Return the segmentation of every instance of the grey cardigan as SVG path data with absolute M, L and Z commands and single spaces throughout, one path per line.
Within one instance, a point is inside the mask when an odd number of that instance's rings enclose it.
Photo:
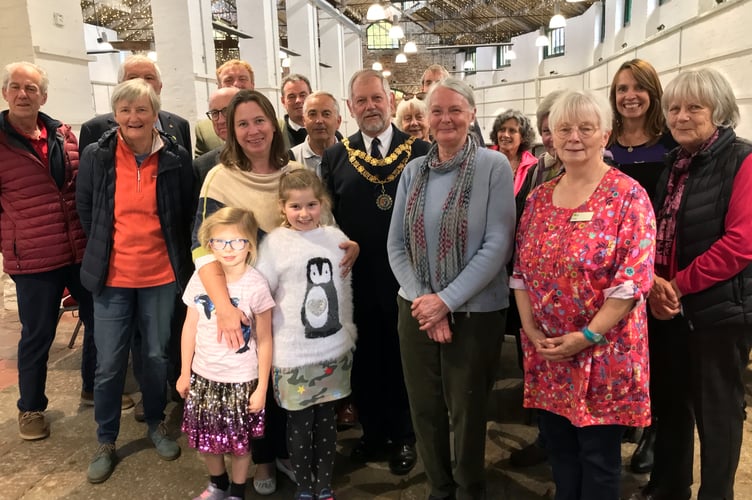
M 387 245 L 390 265 L 395 276 L 400 285 L 399 295 L 409 301 L 423 295 L 436 292 L 451 311 L 486 312 L 507 308 L 509 303 L 506 266 L 513 252 L 515 224 L 515 204 L 513 190 L 513 174 L 507 159 L 503 154 L 488 149 L 478 148 L 475 159 L 476 164 L 468 213 L 468 231 L 464 269 L 444 290 L 438 290 L 435 278 L 431 280 L 431 290 L 424 289 L 418 282 L 406 252 L 404 237 L 404 219 L 406 200 L 410 187 L 424 158 L 417 158 L 410 161 L 401 175 L 392 216 Z M 440 217 L 443 204 L 458 175 L 457 169 L 445 173 L 429 172 L 424 216 L 430 269 L 435 269 Z

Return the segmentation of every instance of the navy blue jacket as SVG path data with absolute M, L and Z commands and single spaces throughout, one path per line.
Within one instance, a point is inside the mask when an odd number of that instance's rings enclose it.
M 86 147 L 82 155 L 79 168 L 76 195 L 77 206 L 83 228 L 88 238 L 81 269 L 81 283 L 94 294 L 100 293 L 106 282 L 113 240 L 115 181 L 115 161 L 117 138 L 117 128 L 104 133 L 100 140 Z M 170 262 L 177 279 L 177 289 L 180 294 L 193 271 L 190 249 L 193 196 L 193 175 L 190 154 L 171 137 L 160 133 L 165 146 L 158 152 L 157 195 L 157 208 Z

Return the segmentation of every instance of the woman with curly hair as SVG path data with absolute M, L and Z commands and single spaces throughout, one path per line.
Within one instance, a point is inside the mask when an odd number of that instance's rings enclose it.
M 530 151 L 535 137 L 535 132 L 530 120 L 519 110 L 507 110 L 499 115 L 495 119 L 490 136 L 493 145 L 490 149 L 495 149 L 503 153 L 509 161 L 514 174 L 514 195 L 518 193 L 522 186 L 528 171 L 531 167 L 537 164 L 538 160 Z

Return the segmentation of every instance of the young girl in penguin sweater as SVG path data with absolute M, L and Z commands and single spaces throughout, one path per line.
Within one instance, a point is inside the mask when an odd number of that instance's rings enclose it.
M 257 268 L 267 279 L 276 303 L 272 315 L 273 337 L 272 379 L 275 397 L 282 408 L 288 410 L 288 445 L 297 485 L 296 498 L 303 500 L 329 500 L 334 498 L 331 486 L 336 440 L 336 402 L 350 394 L 350 377 L 356 333 L 352 318 L 353 311 L 349 269 L 340 270 L 336 267 L 345 253 L 338 246 L 349 238 L 336 227 L 320 225 L 321 210 L 329 204 L 325 189 L 316 174 L 306 169 L 287 172 L 280 180 L 280 205 L 284 219 L 283 226 L 272 231 L 262 240 Z

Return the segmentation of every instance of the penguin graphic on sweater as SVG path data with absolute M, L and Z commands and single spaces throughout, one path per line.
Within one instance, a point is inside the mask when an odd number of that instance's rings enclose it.
M 209 296 L 205 294 L 194 296 L 194 302 L 201 305 L 207 319 L 211 319 L 211 315 L 215 308 L 215 307 Z M 241 354 L 249 350 L 249 344 L 251 337 L 251 326 L 241 323 L 241 329 L 244 341 L 244 345 L 239 348 L 236 353 Z M 232 304 L 236 307 L 238 307 L 239 302 L 238 298 L 234 297 L 230 299 Z
M 339 331 L 343 327 L 339 321 L 338 298 L 333 278 L 334 271 L 330 260 L 325 258 L 313 258 L 308 261 L 306 266 L 307 282 L 307 287 L 301 311 L 301 317 L 304 327 L 305 337 L 310 339 L 328 337 Z

